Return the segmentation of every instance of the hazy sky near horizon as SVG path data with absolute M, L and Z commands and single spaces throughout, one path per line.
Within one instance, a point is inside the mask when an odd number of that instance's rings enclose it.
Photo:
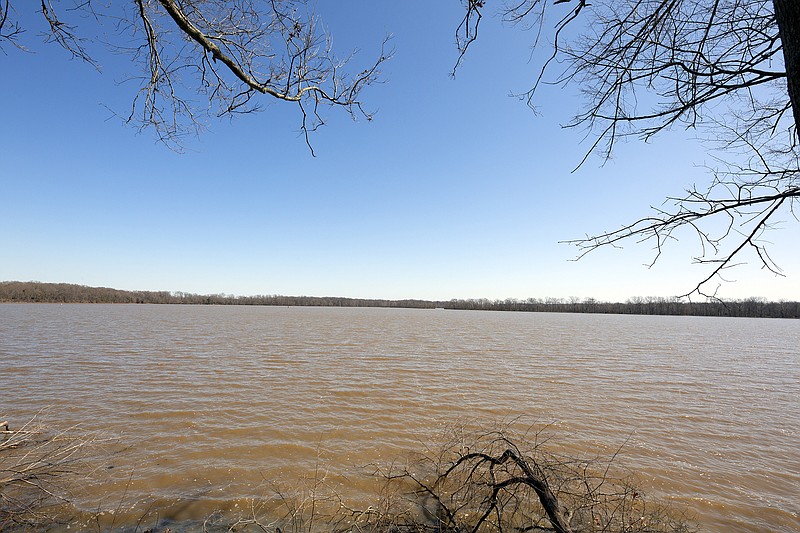
M 4 123 L 0 131 L 0 280 L 33 280 L 132 289 L 209 293 L 441 299 L 466 298 L 591 297 L 619 302 L 636 295 L 672 296 L 689 292 L 708 270 L 690 263 L 701 248 L 689 233 L 668 246 L 654 267 L 652 243 L 626 243 L 623 249 L 599 250 L 576 262 L 577 249 L 558 242 L 614 228 L 651 213 L 649 207 L 709 179 L 702 166 L 715 163 L 693 132 L 671 131 L 651 143 L 623 142 L 608 163 L 594 156 L 572 173 L 589 146 L 584 131 L 561 128 L 581 105 L 577 88 L 546 87 L 538 96 L 539 115 L 508 94 L 529 89 L 544 56 L 530 53 L 531 33 L 504 26 L 496 17 L 485 17 L 481 35 L 453 80 L 448 75 L 457 58 L 453 35 L 461 14 L 459 2 L 397 3 L 350 1 L 319 9 L 341 55 L 359 47 L 356 64 L 376 55 L 383 35 L 391 32 L 396 55 L 384 68 L 386 82 L 367 89 L 363 98 L 376 120 L 355 122 L 336 109 L 326 114 L 327 125 L 311 136 L 317 157 L 312 157 L 300 133 L 296 108 L 264 99 L 264 111 L 232 120 L 211 121 L 201 137 L 187 139 L 184 153 L 176 153 L 157 143 L 151 131 L 138 132 L 113 115 L 126 113 L 137 87 L 122 82 L 130 59 L 97 49 L 102 72 L 72 59 L 57 45 L 44 45 L 33 24 L 34 14 L 19 13 L 32 26 L 25 37 L 30 53 L 3 45 L 1 97 Z M 744 257 L 750 264 L 728 272 L 720 296 L 800 299 L 800 224 L 787 218 L 782 230 L 771 233 L 773 259 L 785 270 L 782 279 L 762 270 L 752 255 Z

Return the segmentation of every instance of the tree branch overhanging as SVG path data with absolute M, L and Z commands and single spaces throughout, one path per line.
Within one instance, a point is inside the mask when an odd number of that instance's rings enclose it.
M 579 86 L 584 96 L 584 106 L 565 127 L 586 129 L 591 140 L 578 168 L 595 152 L 605 160 L 611 156 L 618 140 L 634 137 L 649 141 L 665 130 L 681 127 L 709 134 L 730 171 L 712 173 L 711 186 L 703 193 L 694 185 L 685 197 L 673 198 L 674 210 L 656 209 L 656 213 L 615 230 L 568 241 L 579 248 L 579 258 L 600 247 L 617 246 L 625 240 L 654 241 L 657 261 L 667 240 L 673 239 L 676 228 L 691 228 L 698 236 L 704 252 L 694 261 L 716 267 L 690 292 L 705 295 L 704 286 L 741 260 L 748 249 L 768 272 L 781 274 L 760 237 L 784 214 L 793 215 L 799 180 L 798 123 L 800 119 L 800 3 L 790 0 L 601 0 L 591 3 L 580 0 L 520 0 L 500 10 L 504 20 L 516 24 L 529 21 L 531 26 L 544 27 L 544 20 L 552 17 L 552 51 L 536 74 L 530 89 L 519 94 L 532 108 L 544 84 Z M 459 43 L 459 61 L 478 33 L 477 27 L 467 29 Z M 728 221 L 721 235 L 711 235 L 703 224 L 723 217 Z M 468 14 L 484 7 L 467 3 Z
M 220 117 L 252 112 L 260 110 L 266 98 L 297 106 L 302 132 L 311 149 L 309 133 L 324 125 L 323 107 L 342 109 L 354 118 L 373 118 L 361 101 L 363 89 L 381 82 L 381 66 L 393 55 L 386 37 L 377 57 L 360 70 L 352 69 L 354 53 L 342 60 L 334 53 L 332 40 L 323 29 L 307 0 L 132 0 L 99 9 L 92 0 L 77 2 L 74 7 L 64 8 L 51 0 L 39 0 L 39 12 L 46 25 L 46 41 L 56 43 L 76 58 L 97 66 L 90 48 L 103 39 L 116 52 L 128 54 L 141 69 L 141 74 L 124 80 L 138 85 L 130 110 L 123 118 L 126 122 L 155 132 L 159 140 L 180 150 L 182 136 L 199 132 L 203 127 L 205 117 Z M 14 18 L 13 0 L 0 0 L 0 43 L 9 42 L 16 46 L 23 31 Z M 86 21 L 97 21 L 98 39 Z
M 368 67 L 353 75 L 346 71 L 347 60 L 339 60 L 334 56 L 330 37 L 323 32 L 305 2 L 292 0 L 261 2 L 249 1 L 233 3 L 223 0 L 215 0 L 210 7 L 194 2 L 179 2 L 175 0 L 158 0 L 158 5 L 179 30 L 178 34 L 185 36 L 195 45 L 178 57 L 183 66 L 199 73 L 209 99 L 217 103 L 217 116 L 251 112 L 260 108 L 260 100 L 255 100 L 253 95 L 260 94 L 297 105 L 301 116 L 301 130 L 313 155 L 309 134 L 324 124 L 319 105 L 342 108 L 354 117 L 372 118 L 360 101 L 361 90 L 380 81 L 380 66 L 392 56 L 387 37 L 382 46 L 379 57 Z

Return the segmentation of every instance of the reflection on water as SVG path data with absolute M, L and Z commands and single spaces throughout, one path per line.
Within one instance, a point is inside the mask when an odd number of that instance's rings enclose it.
M 413 450 L 446 425 L 463 419 L 479 424 L 522 417 L 525 423 L 550 423 L 562 449 L 581 456 L 607 453 L 623 445 L 620 463 L 640 476 L 649 494 L 689 507 L 707 531 L 751 530 L 800 531 L 800 450 L 800 321 L 372 309 L 99 305 L 0 305 L 0 367 L 3 379 L 0 416 L 19 424 L 46 406 L 56 425 L 117 436 L 123 448 L 80 495 L 87 507 L 115 507 L 121 499 L 145 502 L 180 502 L 183 518 L 193 518 L 264 495 L 265 485 L 307 478 L 319 465 L 355 499 L 369 499 L 374 481 L 359 475 L 365 465 L 391 460 Z

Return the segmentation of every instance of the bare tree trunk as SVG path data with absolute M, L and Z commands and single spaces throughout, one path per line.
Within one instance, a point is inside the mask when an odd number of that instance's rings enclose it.
M 796 130 L 794 134 L 800 138 L 800 99 L 800 0 L 773 0 L 775 14 L 782 46 L 787 77 L 788 92 L 793 112 Z

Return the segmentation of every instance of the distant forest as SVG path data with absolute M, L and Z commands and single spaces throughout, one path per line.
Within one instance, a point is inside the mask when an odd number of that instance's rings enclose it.
M 7 281 L 0 283 L 0 303 L 95 303 L 150 304 L 240 305 L 413 308 L 432 309 L 438 308 L 464 310 L 624 314 L 788 318 L 800 318 L 800 302 L 790 301 L 772 302 L 756 297 L 739 300 L 722 300 L 702 302 L 691 302 L 675 298 L 651 297 L 634 297 L 623 303 L 602 302 L 591 298 L 539 298 L 494 300 L 486 299 L 455 299 L 446 301 L 362 299 L 354 298 L 270 295 L 240 296 L 222 294 L 202 295 L 180 292 L 156 291 L 127 291 L 102 287 L 91 287 L 75 284 Z

